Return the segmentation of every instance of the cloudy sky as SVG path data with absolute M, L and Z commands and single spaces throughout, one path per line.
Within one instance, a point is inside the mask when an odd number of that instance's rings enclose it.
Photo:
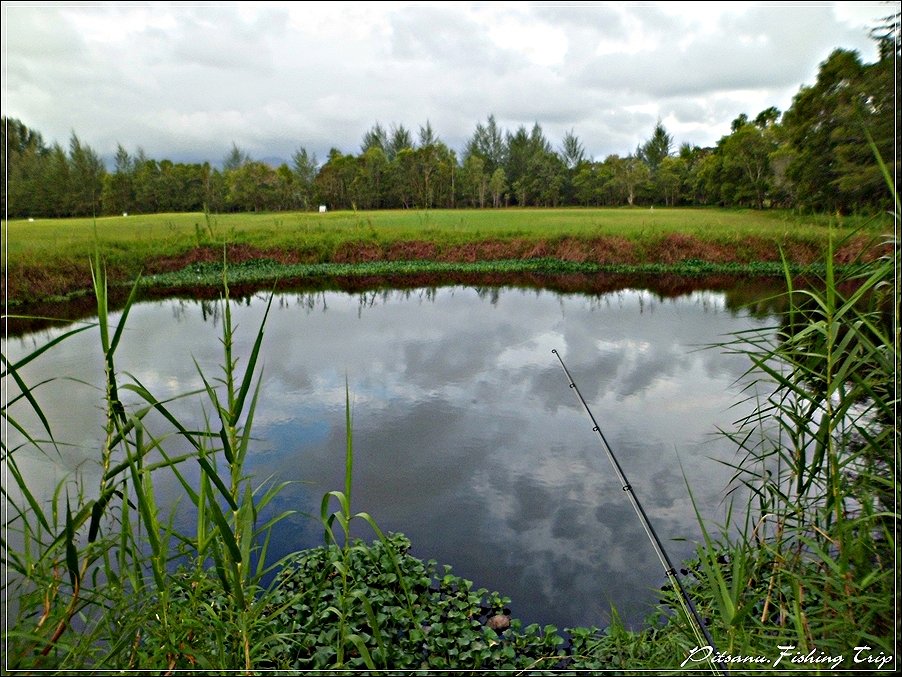
M 867 62 L 877 57 L 867 30 L 898 5 L 877 2 L 755 3 L 340 3 L 336 2 L 240 3 L 2 3 L 2 112 L 43 133 L 45 140 L 66 143 L 72 131 L 107 158 L 120 142 L 132 152 L 140 146 L 153 158 L 220 162 L 233 142 L 256 158 L 288 158 L 301 145 L 323 157 L 331 146 L 357 153 L 362 135 L 376 121 L 416 129 L 427 120 L 450 147 L 460 151 L 477 123 L 492 113 L 506 130 L 539 122 L 554 145 L 572 128 L 594 158 L 631 152 L 660 118 L 677 143 L 714 144 L 740 112 L 753 116 L 770 105 L 786 110 L 800 85 L 813 82 L 819 65 L 836 46 L 858 50 Z

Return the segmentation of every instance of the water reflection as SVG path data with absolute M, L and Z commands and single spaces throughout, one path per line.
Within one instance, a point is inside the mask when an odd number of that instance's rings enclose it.
M 413 541 L 415 554 L 452 565 L 457 573 L 512 597 L 514 613 L 527 621 L 568 626 L 606 623 L 612 603 L 631 625 L 645 617 L 664 578 L 654 554 L 551 350 L 559 349 L 674 560 L 689 556 L 692 545 L 672 538 L 696 538 L 698 530 L 680 471 L 681 461 L 705 514 L 719 518 L 728 471 L 710 458 L 732 460 L 733 449 L 713 433 L 738 418 L 736 381 L 747 368 L 744 358 L 696 348 L 764 322 L 729 307 L 725 294 L 700 291 L 669 299 L 638 289 L 591 296 L 516 289 L 451 287 L 354 293 L 319 292 L 278 295 L 266 326 L 263 381 L 249 470 L 257 476 L 301 481 L 282 494 L 273 509 L 317 513 L 322 494 L 343 484 L 345 378 L 352 394 L 355 443 L 354 508 L 370 511 L 385 530 L 404 531 Z M 193 359 L 210 375 L 218 369 L 220 308 L 214 303 L 171 300 L 137 305 L 131 313 L 117 362 L 161 399 L 202 386 Z M 38 392 L 59 437 L 75 443 L 62 464 L 69 470 L 91 458 L 100 429 L 100 391 L 72 382 Z M 101 382 L 103 367 L 95 337 L 86 332 L 54 348 L 25 370 L 26 381 L 37 382 L 49 375 L 71 374 Z M 321 527 L 300 514 L 281 526 L 274 556 L 321 543 Z M 247 355 L 264 310 L 263 295 L 254 295 L 232 307 L 239 329 L 235 354 Z M 13 360 L 36 340 L 31 336 L 9 341 L 4 350 Z M 190 425 L 202 425 L 201 407 L 186 404 L 182 416 Z M 174 501 L 180 491 L 175 483 L 159 483 L 160 496 Z M 178 519 L 188 529 L 193 519 L 185 512 Z

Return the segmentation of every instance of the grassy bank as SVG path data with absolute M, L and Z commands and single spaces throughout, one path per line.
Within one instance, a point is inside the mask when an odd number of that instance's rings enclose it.
M 7 291 L 12 305 L 89 292 L 91 284 L 86 262 L 99 250 L 113 284 L 126 284 L 143 272 L 149 284 L 177 286 L 194 274 L 194 284 L 217 284 L 216 276 L 198 276 L 195 266 L 221 262 L 224 245 L 233 264 L 250 264 L 244 271 L 260 280 L 348 274 L 346 268 L 316 268 L 322 264 L 368 264 L 393 262 L 379 274 L 423 273 L 420 262 L 431 261 L 438 272 L 472 272 L 473 265 L 492 262 L 492 272 L 535 271 L 552 274 L 575 263 L 585 266 L 581 272 L 690 272 L 706 264 L 706 272 L 767 273 L 755 266 L 779 262 L 781 247 L 794 265 L 803 266 L 822 259 L 831 226 L 837 238 L 849 236 L 855 227 L 866 227 L 836 252 L 839 263 L 853 259 L 864 247 L 869 235 L 888 225 L 880 220 L 804 218 L 785 213 L 707 209 L 509 209 L 501 210 L 452 210 L 208 215 L 201 213 L 56 220 L 14 221 L 7 222 Z

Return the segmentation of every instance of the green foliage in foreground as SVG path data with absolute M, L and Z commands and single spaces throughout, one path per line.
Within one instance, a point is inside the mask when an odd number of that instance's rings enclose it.
M 254 372 L 264 333 L 261 325 L 242 374 L 232 353 L 234 333 L 225 278 L 221 343 L 223 348 L 222 376 L 211 378 L 197 365 L 202 389 L 163 402 L 155 398 L 136 377 L 118 373 L 115 357 L 134 299 L 135 287 L 115 327 L 110 326 L 106 275 L 98 260 L 92 268 L 99 321 L 66 332 L 12 365 L 3 356 L 3 381 L 14 381 L 17 394 L 3 404 L 2 415 L 19 434 L 15 447 L 3 440 L 3 465 L 14 481 L 2 494 L 10 506 L 4 534 L 5 597 L 18 605 L 18 616 L 7 636 L 7 666 L 22 671 L 151 667 L 173 669 L 197 637 L 211 640 L 215 655 L 190 658 L 192 667 L 236 667 L 249 671 L 269 644 L 259 638 L 266 598 L 260 594 L 270 530 L 286 513 L 259 525 L 258 515 L 281 489 L 279 485 L 252 486 L 244 471 L 260 383 Z M 22 464 L 44 455 L 52 459 L 64 454 L 67 442 L 59 439 L 37 400 L 36 391 L 54 379 L 30 386 L 20 375 L 21 368 L 75 333 L 97 327 L 104 364 L 102 399 L 106 409 L 102 439 L 97 440 L 99 475 L 95 486 L 87 486 L 81 471 L 58 482 L 51 497 L 35 496 Z M 162 472 L 172 472 L 196 513 L 195 530 L 180 534 L 157 506 L 154 478 Z M 172 412 L 172 401 L 200 395 L 207 397 L 201 404 L 207 423 L 205 430 L 188 430 Z M 28 430 L 19 420 L 23 413 L 37 418 L 38 430 Z M 193 567 L 170 574 L 174 562 L 188 559 Z M 200 480 L 189 482 L 187 467 L 196 466 Z M 157 416 L 169 426 L 161 430 L 149 422 Z M 125 406 L 123 394 L 137 398 L 138 405 Z
M 723 347 L 750 359 L 748 398 L 757 406 L 727 434 L 739 450 L 732 483 L 743 518 L 738 528 L 729 522 L 715 534 L 700 520 L 704 540 L 698 553 L 696 593 L 717 621 L 726 642 L 719 648 L 732 653 L 773 655 L 777 646 L 786 644 L 802 655 L 842 657 L 843 668 L 898 666 L 896 526 L 899 514 L 897 479 L 899 436 L 897 431 L 899 352 L 898 242 L 892 242 L 893 253 L 856 272 L 839 276 L 829 255 L 821 289 L 795 289 L 787 274 L 788 307 L 778 327 L 739 335 Z M 856 647 L 868 647 L 862 653 L 877 662 L 856 662 Z
M 556 663 L 558 645 L 564 642 L 553 626 L 521 628 L 516 620 L 511 631 L 501 635 L 485 624 L 491 616 L 504 614 L 508 599 L 482 589 L 474 590 L 471 582 L 453 576 L 447 566 L 443 575 L 437 574 L 435 561 L 426 563 L 406 554 L 410 542 L 399 534 L 368 546 L 356 540 L 345 550 L 334 545 L 303 552 L 285 563 L 274 601 L 284 608 L 275 618 L 277 626 L 285 629 L 291 639 L 273 655 L 274 664 L 298 670 L 321 669 L 336 665 L 340 614 L 349 628 L 348 637 L 353 649 L 346 663 L 348 667 L 426 668 L 471 667 L 475 668 L 528 667 L 553 659 Z M 339 573 L 346 569 L 350 577 L 346 582 Z
M 337 613 L 344 599 L 351 599 L 344 615 L 355 650 L 347 663 L 349 667 L 428 669 L 456 668 L 542 670 L 557 669 L 623 668 L 640 661 L 646 664 L 668 665 L 673 657 L 689 650 L 688 639 L 676 632 L 664 639 L 659 629 L 630 634 L 617 620 L 603 633 L 595 628 L 573 628 L 566 639 L 555 626 L 522 625 L 520 620 L 508 618 L 510 599 L 484 589 L 474 589 L 472 582 L 455 576 L 447 565 L 440 570 L 434 560 L 426 562 L 406 554 L 411 542 L 402 535 L 396 534 L 367 545 L 358 540 L 350 543 L 348 558 L 336 545 L 305 551 L 286 561 L 273 600 L 283 610 L 275 617 L 277 627 L 284 629 L 291 638 L 273 652 L 274 664 L 297 670 L 323 669 L 336 665 Z M 339 573 L 347 564 L 351 579 L 349 587 L 343 587 Z M 489 622 L 500 618 L 507 627 L 492 629 Z

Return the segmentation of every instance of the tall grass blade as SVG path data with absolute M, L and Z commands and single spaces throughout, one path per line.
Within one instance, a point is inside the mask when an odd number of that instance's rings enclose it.
M 12 369 L 8 372 L 11 375 L 20 391 L 21 395 L 27 400 L 32 409 L 39 419 L 44 429 L 52 441 L 53 437 L 49 422 L 39 404 L 32 394 L 31 390 L 24 382 L 19 375 L 17 369 Z M 5 406 L 2 411 L 3 418 L 12 422 L 19 430 L 23 429 L 9 417 Z M 26 434 L 27 439 L 34 441 L 28 433 Z M 34 446 L 38 446 L 36 442 Z
M 377 668 L 362 637 L 355 634 L 350 634 L 347 639 L 352 642 L 359 652 L 364 663 L 369 670 L 377 670 Z
M 78 549 L 75 543 L 76 535 L 76 529 L 71 510 L 71 506 L 67 491 L 66 511 L 66 515 L 64 531 L 65 539 L 65 550 L 66 566 L 70 579 L 73 590 L 77 590 L 80 579 Z
M 4 377 L 12 371 L 19 371 L 23 367 L 28 364 L 53 347 L 77 334 L 97 326 L 97 323 L 90 323 L 71 330 L 67 331 L 35 349 L 12 365 L 9 365 L 6 357 L 0 354 L 0 359 L 6 368 L 0 374 L 0 378 Z
M 236 426 L 243 410 L 244 404 L 252 383 L 260 350 L 262 344 L 264 333 L 264 328 L 266 323 L 273 299 L 273 295 L 270 294 L 261 324 L 258 330 L 241 385 L 236 397 L 229 422 L 229 425 Z
M 51 528 L 46 516 L 44 509 L 39 503 L 29 488 L 28 484 L 22 475 L 15 460 L 11 454 L 5 460 L 6 464 L 6 468 L 11 474 L 15 482 L 16 487 L 22 494 L 31 509 L 31 513 L 39 522 L 41 527 L 50 533 Z M 24 527 L 28 527 L 29 523 L 26 514 L 18 511 L 18 505 L 16 501 L 9 501 L 5 487 L 3 487 L 3 492 L 4 498 L 8 500 L 7 505 L 12 505 L 23 519 L 22 522 Z
M 353 471 L 353 431 L 351 417 L 351 413 L 349 391 L 349 386 L 346 377 L 345 410 L 346 440 L 345 469 L 345 482 L 344 493 L 347 505 L 344 506 L 346 516 L 350 517 L 351 496 Z
M 226 500 L 232 510 L 238 510 L 238 504 L 232 496 L 230 491 L 221 478 L 215 468 L 205 456 L 202 454 L 197 457 L 198 463 L 201 467 L 205 475 L 216 487 L 219 491 L 220 495 Z
M 115 331 L 107 349 L 107 351 L 110 355 L 114 354 L 118 347 L 130 312 L 137 298 L 137 294 L 140 282 L 140 276 L 138 276 L 131 288 L 129 295 L 123 307 L 122 313 L 116 327 Z

